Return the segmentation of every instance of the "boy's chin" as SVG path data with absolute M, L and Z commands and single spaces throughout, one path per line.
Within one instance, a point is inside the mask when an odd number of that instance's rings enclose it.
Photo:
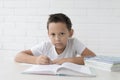
M 61 47 L 55 46 L 56 49 L 63 49 L 63 47 Z
M 56 49 L 63 49 L 61 50 L 65 49 L 65 46 L 61 44 L 58 44 L 54 45 Z
M 55 46 L 56 49 L 65 49 L 61 46 Z

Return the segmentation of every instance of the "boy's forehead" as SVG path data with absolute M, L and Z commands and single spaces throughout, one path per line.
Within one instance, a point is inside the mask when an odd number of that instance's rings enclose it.
M 49 29 L 67 29 L 67 25 L 66 24 L 61 22 L 57 22 L 57 23 L 54 22 L 49 24 Z
M 49 27 L 48 31 L 51 33 L 55 32 L 54 33 L 64 32 L 68 32 L 68 30 L 66 26 L 67 25 L 57 24 L 50 24 Z

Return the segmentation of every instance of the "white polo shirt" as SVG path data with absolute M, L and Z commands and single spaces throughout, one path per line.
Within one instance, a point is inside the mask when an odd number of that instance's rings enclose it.
M 81 54 L 85 49 L 86 48 L 84 44 L 81 43 L 78 39 L 74 38 L 70 38 L 70 40 L 69 38 L 65 49 L 62 53 L 58 55 L 55 49 L 55 46 L 49 41 L 42 42 L 42 43 L 35 46 L 31 48 L 31 50 L 33 54 L 33 55 L 37 56 L 42 55 L 46 55 L 47 56 L 52 60 L 56 59 L 56 58 L 60 59 L 61 58 L 65 58 L 76 57 L 77 55 L 81 55 Z

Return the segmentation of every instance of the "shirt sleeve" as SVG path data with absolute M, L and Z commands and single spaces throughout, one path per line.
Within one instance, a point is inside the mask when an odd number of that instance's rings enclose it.
M 34 56 L 38 56 L 44 53 L 45 49 L 46 49 L 45 44 L 47 43 L 43 42 L 41 44 L 37 44 L 37 45 L 31 48 L 31 50 Z
M 74 42 L 75 49 L 77 53 L 77 55 L 81 55 L 84 50 L 85 50 L 86 46 L 81 42 L 77 39 L 75 37 Z

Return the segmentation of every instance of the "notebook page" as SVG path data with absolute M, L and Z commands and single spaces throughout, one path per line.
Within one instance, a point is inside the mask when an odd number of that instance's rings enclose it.
M 26 70 L 22 72 L 24 73 L 28 73 L 41 74 L 55 74 L 56 71 L 59 66 L 60 65 L 54 65 L 56 64 L 52 65 L 34 65 Z
M 86 74 L 88 74 L 92 75 L 92 73 L 89 67 L 88 67 L 84 65 L 79 65 L 72 63 L 65 63 L 61 66 L 69 69 L 70 69 L 74 71 Z

